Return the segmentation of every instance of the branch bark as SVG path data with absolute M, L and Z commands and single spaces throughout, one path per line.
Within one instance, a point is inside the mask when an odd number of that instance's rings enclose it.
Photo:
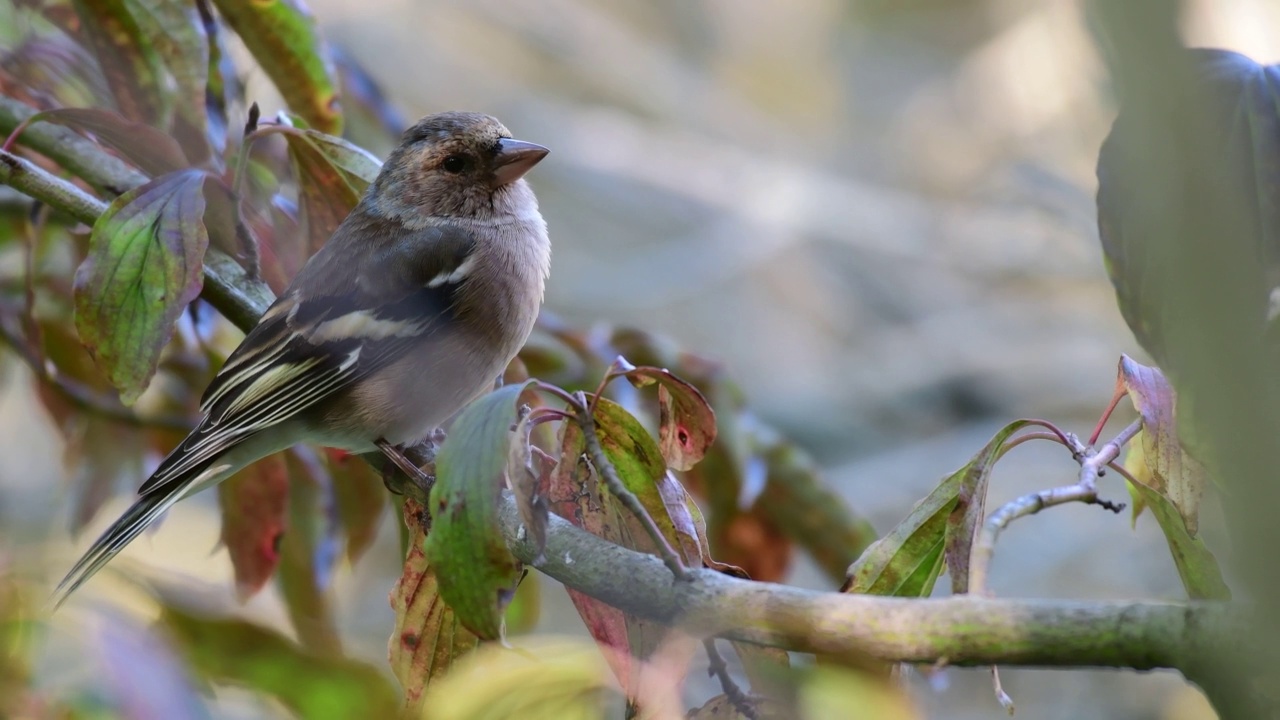
M 901 599 L 809 591 L 784 585 L 745 581 L 704 569 L 691 569 L 689 580 L 676 580 L 660 559 L 622 548 L 581 530 L 555 515 L 550 518 L 544 559 L 535 567 L 566 585 L 631 613 L 667 622 L 706 637 L 720 636 L 826 655 L 870 654 L 889 661 L 967 665 L 1104 666 L 1140 669 L 1177 668 L 1195 682 L 1204 675 L 1203 660 L 1228 651 L 1246 623 L 1236 607 L 1213 603 L 1099 602 L 991 599 L 968 596 L 934 600 Z M 92 185 L 118 194 L 146 181 L 146 177 L 68 130 L 36 125 L 23 134 L 24 143 L 54 159 Z M 208 249 L 203 297 L 233 323 L 247 331 L 271 302 L 272 294 L 264 284 L 250 279 L 233 259 L 212 248 Z M 86 223 L 92 223 L 107 204 L 21 158 L 8 154 L 0 159 L 0 181 Z M 532 565 L 538 551 L 520 537 L 520 515 L 509 493 L 501 509 L 502 533 L 518 558 Z M 12 100 L 0 98 L 0 129 L 25 117 Z

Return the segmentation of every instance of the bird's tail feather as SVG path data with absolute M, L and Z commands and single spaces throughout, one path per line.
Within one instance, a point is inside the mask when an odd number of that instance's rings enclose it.
M 88 551 L 78 560 L 54 591 L 52 601 L 54 609 L 60 606 L 70 595 L 104 566 L 128 544 L 161 516 L 165 511 L 182 497 L 183 492 L 152 493 L 141 497 L 95 541 Z

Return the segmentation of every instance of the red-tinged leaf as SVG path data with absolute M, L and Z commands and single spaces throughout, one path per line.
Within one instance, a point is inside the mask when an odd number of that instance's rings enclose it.
M 139 24 L 129 8 L 130 0 L 74 0 L 82 35 L 96 54 L 100 66 L 114 95 L 117 107 L 125 117 L 160 127 L 168 127 L 172 101 L 164 90 L 164 67 L 150 37 Z
M 189 164 L 178 142 L 167 134 L 145 123 L 130 120 L 112 111 L 98 108 L 58 108 L 37 113 L 28 121 L 27 126 L 40 121 L 63 125 L 91 134 L 102 144 L 114 150 L 149 175 L 160 175 L 185 168 Z
M 405 499 L 403 511 L 404 522 L 409 531 L 408 551 L 401 576 L 390 593 L 390 602 L 395 615 L 394 630 L 389 642 L 389 661 L 392 671 L 404 690 L 404 704 L 402 717 L 421 717 L 425 690 L 448 671 L 460 657 L 475 649 L 479 644 L 479 639 L 462 625 L 449 605 L 440 597 L 438 581 L 428 562 L 425 551 L 424 509 L 412 499 Z
M 951 577 L 953 594 L 963 594 L 968 592 L 969 567 L 971 551 L 978 531 L 985 516 L 985 503 L 990 475 L 1005 443 L 1014 433 L 1031 423 L 1026 420 L 1017 420 L 1006 425 L 962 468 L 955 474 L 960 477 L 955 504 L 946 522 L 945 562 Z
M 1139 483 L 1129 483 L 1130 492 L 1135 502 L 1150 507 L 1165 537 L 1179 575 L 1190 599 L 1230 600 L 1231 592 L 1224 580 L 1216 558 L 1201 538 L 1190 535 L 1177 508 L 1170 499 L 1151 485 L 1154 478 L 1150 469 L 1151 465 L 1145 456 L 1146 442 L 1134 442 L 1129 444 L 1123 466 Z
M 324 42 L 319 33 L 311 13 L 301 0 L 214 0 L 214 4 L 225 21 L 233 28 L 284 98 L 290 108 L 311 126 L 325 133 L 341 133 L 343 126 L 336 74 Z
M 354 564 L 374 542 L 387 502 L 388 495 L 379 473 L 369 464 L 341 451 L 329 450 L 327 457 L 339 518 L 346 540 L 346 555 L 348 562 Z
M 380 670 L 366 663 L 317 653 L 293 641 L 274 630 L 231 617 L 211 615 L 161 594 L 159 623 L 186 660 L 185 666 L 197 677 L 215 683 L 248 689 L 275 699 L 295 717 L 305 720 L 335 720 L 339 718 L 391 718 L 396 716 L 398 701 L 396 690 Z M 154 717 L 179 717 L 171 714 Z
M 517 418 L 516 405 L 527 384 L 507 385 L 475 401 L 455 419 L 436 459 L 436 483 L 429 498 L 434 512 L 432 530 L 426 540 L 426 554 L 439 579 L 440 593 L 464 625 L 479 637 L 489 640 L 501 638 L 501 616 L 515 591 L 521 568 L 510 552 L 501 533 L 498 518 L 498 507 L 512 436 L 511 427 Z
M 314 254 L 329 238 L 358 202 L 367 187 L 376 177 L 381 167 L 380 161 L 366 151 L 340 138 L 310 129 L 289 126 L 289 118 L 282 117 L 284 124 L 262 128 L 260 134 L 283 134 L 287 140 L 290 160 L 299 186 L 299 217 L 306 244 L 306 256 Z
M 28 36 L 23 43 L 5 58 L 6 71 L 14 77 L 25 93 L 52 99 L 56 105 L 111 105 L 111 92 L 91 53 L 84 47 L 64 35 Z
M 585 440 L 579 425 L 574 422 L 565 422 L 562 427 L 561 450 L 560 459 L 550 478 L 549 501 L 552 510 L 578 527 L 601 537 L 608 537 L 614 534 L 612 528 L 606 528 L 606 518 L 598 480 L 585 455 Z M 634 688 L 629 686 L 635 662 L 631 654 L 625 615 L 621 611 L 570 588 L 566 588 L 588 631 L 597 643 L 610 650 L 605 656 L 616 676 L 622 681 L 630 696 L 634 696 Z
M 677 471 L 690 471 L 704 456 L 716 438 L 716 416 L 707 400 L 697 388 L 664 369 L 649 367 L 635 367 L 625 372 L 626 377 L 638 387 L 654 383 L 659 383 L 658 393 L 660 414 L 659 427 L 659 445 L 668 466 Z
M 210 62 L 210 47 L 204 24 L 194 2 L 175 2 L 171 0 L 129 0 L 135 18 L 154 46 L 162 64 L 173 79 L 175 94 L 174 133 L 189 157 L 199 164 L 212 156 L 206 107 Z
M 280 561 L 280 547 L 287 526 L 290 483 L 285 458 L 279 453 L 247 466 L 217 487 L 222 516 L 221 541 L 227 548 L 234 569 L 237 594 L 242 602 L 257 593 L 274 573 Z
M 157 366 L 160 353 L 172 333 L 174 321 L 202 289 L 203 257 L 209 240 L 202 220 L 205 206 L 202 189 L 207 176 L 200 170 L 184 170 L 159 177 L 117 198 L 95 224 L 90 238 L 88 256 L 77 271 L 75 283 L 75 324 L 81 340 L 119 391 L 123 402 L 130 405 L 146 387 Z
M 281 562 L 277 576 L 288 613 L 298 638 L 308 650 L 325 656 L 341 656 L 342 650 L 332 606 L 330 577 L 337 553 L 337 524 L 333 506 L 331 482 L 322 462 L 308 448 L 298 447 L 285 453 L 290 483 L 287 530 L 280 545 Z
M 1166 496 L 1178 510 L 1189 534 L 1193 537 L 1198 533 L 1198 511 L 1208 472 L 1201 463 L 1187 453 L 1179 437 L 1175 413 L 1176 400 L 1173 388 L 1157 368 L 1141 365 L 1125 355 L 1120 360 L 1117 386 L 1126 390 L 1142 418 L 1143 430 L 1142 434 L 1143 456 L 1150 471 L 1151 489 Z

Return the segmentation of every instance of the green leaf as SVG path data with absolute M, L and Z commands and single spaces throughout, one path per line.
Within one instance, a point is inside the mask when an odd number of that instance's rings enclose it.
M 669 467 L 678 471 L 690 471 L 704 456 L 716 438 L 716 416 L 707 400 L 697 388 L 664 369 L 649 367 L 634 367 L 623 373 L 637 388 L 658 382 L 659 413 L 659 448 Z
M 389 644 L 389 660 L 392 671 L 404 690 L 404 717 L 421 717 L 425 690 L 448 671 L 460 657 L 476 648 L 480 640 L 460 623 L 453 609 L 441 600 L 437 578 L 427 559 L 425 549 L 427 517 L 422 506 L 413 500 L 405 498 L 403 510 L 404 527 L 408 529 L 408 550 L 401 575 L 391 592 L 391 606 L 395 615 L 394 629 Z
M 1151 509 L 1165 537 L 1179 575 L 1190 599 L 1230 600 L 1231 593 L 1223 578 L 1216 558 L 1201 539 L 1190 535 L 1176 505 L 1165 494 L 1142 482 L 1152 477 L 1149 469 L 1152 463 L 1145 457 L 1147 442 L 1130 443 L 1123 465 L 1139 483 L 1129 483 L 1130 492 L 1136 501 Z
M 906 597 L 928 597 L 943 566 L 944 547 L 949 547 L 954 558 L 953 573 L 962 575 L 967 590 L 968 554 L 976 527 L 976 514 L 981 512 L 979 489 L 985 494 L 986 478 L 1005 441 L 1027 422 L 1020 419 L 1004 427 L 964 466 L 944 479 L 927 497 L 917 503 L 909 515 L 884 537 L 872 544 L 848 570 L 843 592 Z M 962 493 L 967 493 L 966 499 L 961 499 Z
M 426 556 L 439 578 L 441 595 L 468 629 L 485 640 L 500 638 L 502 613 L 515 591 L 519 576 L 519 563 L 512 556 L 502 536 L 498 520 L 498 506 L 516 414 L 516 404 L 528 383 L 505 386 L 474 402 L 455 419 L 436 459 L 436 483 L 432 490 L 433 526 L 426 542 Z
M 273 697 L 297 716 L 306 720 L 339 720 L 355 717 L 394 717 L 398 704 L 397 693 L 380 671 L 364 663 L 346 659 L 325 657 L 306 650 L 277 632 L 239 619 L 206 616 L 162 600 L 161 622 L 196 674 L 214 682 L 241 686 Z
M 1003 428 L 959 472 L 961 476 L 955 507 L 948 518 L 945 548 L 945 560 L 952 582 L 953 594 L 963 594 L 968 592 L 969 560 L 976 534 L 984 519 L 986 498 L 990 473 L 1001 454 L 1004 444 L 1014 433 L 1030 424 L 1028 420 L 1016 420 Z M 931 588 L 934 577 L 926 580 Z
M 323 132 L 335 134 L 341 133 L 343 126 L 336 73 L 310 11 L 301 0 L 213 0 L 219 12 L 240 37 L 294 112 L 298 114 L 312 127 Z
M 164 65 L 150 37 L 139 24 L 131 11 L 129 0 L 73 0 L 81 26 L 81 33 L 92 47 L 115 98 L 117 107 L 126 118 L 145 122 L 156 127 L 167 128 L 172 107 L 171 100 L 164 91 Z
M 208 240 L 202 218 L 205 204 L 201 190 L 207 176 L 200 170 L 183 170 L 157 178 L 117 198 L 95 224 L 90 237 L 88 256 L 77 271 L 75 283 L 75 324 L 83 343 L 119 390 L 123 403 L 130 404 L 137 399 L 154 374 L 161 352 L 170 337 L 174 322 L 189 302 L 200 293 L 203 278 L 202 263 Z
M 1126 355 L 1121 356 L 1117 384 L 1125 389 L 1142 418 L 1143 431 L 1141 435 L 1142 457 L 1146 462 L 1152 489 L 1166 497 L 1179 512 L 1188 533 L 1194 537 L 1198 531 L 1198 512 L 1208 473 L 1202 464 L 1186 452 L 1180 440 L 1175 413 L 1176 400 L 1173 389 L 1159 369 L 1137 363 Z M 1134 520 L 1145 503 L 1135 504 Z
M 283 455 L 277 454 L 253 463 L 218 485 L 218 495 L 222 516 L 221 541 L 227 548 L 234 570 L 238 597 L 243 601 L 257 593 L 273 575 L 280 561 L 280 545 L 286 530 L 290 489 L 288 469 Z

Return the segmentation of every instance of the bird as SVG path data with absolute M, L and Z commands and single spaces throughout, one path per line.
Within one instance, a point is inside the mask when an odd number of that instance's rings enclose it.
M 496 118 L 472 111 L 428 115 L 406 130 L 359 202 L 231 353 L 202 396 L 199 422 L 139 488 L 136 501 L 98 537 L 55 589 L 52 599 L 55 609 L 176 502 L 220 482 L 252 462 L 303 442 L 357 453 L 419 441 L 476 398 L 486 393 L 528 339 L 539 313 L 550 268 L 550 239 L 536 198 L 524 176 L 549 153 L 548 147 L 516 139 Z

